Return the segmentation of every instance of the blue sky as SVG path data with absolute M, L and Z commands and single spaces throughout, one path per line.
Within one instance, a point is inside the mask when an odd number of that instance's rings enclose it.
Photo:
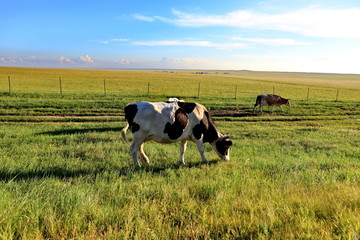
M 0 0 L 2 10 L 0 16 L 0 66 L 84 68 L 147 68 L 241 70 L 314 72 L 360 73 L 360 0 L 335 0 L 267 0 L 261 1 L 229 0 L 225 1 L 205 0 L 154 1 L 142 0 L 103 0 L 99 1 L 67 0 Z

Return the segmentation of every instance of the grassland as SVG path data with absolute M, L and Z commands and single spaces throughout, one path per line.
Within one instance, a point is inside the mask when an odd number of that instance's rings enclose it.
M 85 95 L 90 94 L 105 95 L 104 88 L 104 80 L 107 95 L 129 97 L 147 96 L 151 97 L 164 96 L 200 97 L 205 98 L 220 98 L 229 99 L 237 97 L 239 101 L 254 101 L 254 95 L 261 93 L 276 93 L 295 100 L 310 100 L 315 101 L 322 100 L 331 101 L 337 99 L 343 101 L 357 101 L 360 89 L 359 84 L 359 75 L 331 74 L 313 74 L 291 73 L 263 72 L 239 71 L 210 71 L 205 74 L 195 74 L 197 71 L 169 71 L 139 70 L 92 70 L 56 69 L 10 68 L 0 67 L 0 91 L 9 92 L 8 76 L 10 79 L 10 93 L 36 93 L 40 95 L 47 95 L 51 93 L 60 95 L 60 77 L 63 95 Z
M 358 239 L 360 235 L 360 97 L 351 94 L 360 89 L 360 76 L 354 75 L 235 72 L 228 74 L 212 72 L 208 74 L 197 75 L 187 71 L 175 72 L 92 70 L 0 68 L 1 83 L 0 110 L 0 239 Z M 220 161 L 208 145 L 205 149 L 210 165 L 202 165 L 195 144 L 190 144 L 185 156 L 186 166 L 177 165 L 178 145 L 161 145 L 148 142 L 144 148 L 151 161 L 151 166 L 137 169 L 132 166 L 127 144 L 120 140 L 120 129 L 125 125 L 122 110 L 126 103 L 141 100 L 160 101 L 171 94 L 202 103 L 212 110 L 237 110 L 247 114 L 239 116 L 216 116 L 215 120 L 221 131 L 235 136 L 230 162 Z M 266 89 L 280 91 L 282 84 L 293 87 L 284 87 L 281 94 L 293 99 L 293 106 L 283 112 L 250 115 L 255 95 Z M 182 92 L 169 84 L 168 88 L 147 94 L 147 85 L 163 82 L 184 81 L 186 86 L 193 86 L 194 92 Z M 63 80 L 71 79 L 81 82 L 76 91 L 69 88 L 61 96 L 54 85 L 44 85 L 46 79 L 57 82 L 61 73 Z M 206 90 L 207 86 L 223 88 L 242 84 L 244 88 L 235 100 L 233 92 Z M 335 88 L 350 95 L 343 95 L 335 102 L 335 94 L 329 99 L 319 91 L 332 92 Z M 101 86 L 103 76 L 115 87 L 105 95 Z M 320 92 L 307 101 L 306 94 L 309 87 Z M 12 92 L 8 92 L 6 81 L 10 73 L 12 77 Z M 93 90 L 96 86 L 84 84 L 98 81 L 101 89 Z M 305 90 L 305 94 L 291 95 L 295 89 Z M 202 93 L 198 99 L 197 90 L 200 81 Z M 143 90 L 135 89 L 139 84 L 144 85 Z

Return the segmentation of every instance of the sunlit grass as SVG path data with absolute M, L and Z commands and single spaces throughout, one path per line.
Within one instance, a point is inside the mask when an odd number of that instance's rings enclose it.
M 78 123 L 4 124 L 0 131 L 1 138 L 0 205 L 0 231 L 3 238 L 41 239 L 46 238 L 94 238 L 149 239 L 164 238 L 168 239 L 187 238 L 279 238 L 296 239 L 300 238 L 327 239 L 357 237 L 360 231 L 360 200 L 359 125 L 352 121 L 240 122 L 217 122 L 222 132 L 228 132 L 235 136 L 230 162 L 219 161 L 208 145 L 205 150 L 211 165 L 203 165 L 194 144 L 190 144 L 185 156 L 186 166 L 182 167 L 177 164 L 179 144 L 165 145 L 147 143 L 144 147 L 151 161 L 151 166 L 137 169 L 132 166 L 128 145 L 120 140 L 119 131 L 123 123 Z
M 132 96 L 165 96 L 202 97 L 237 98 L 241 99 L 252 98 L 258 94 L 269 93 L 276 93 L 295 100 L 323 100 L 332 101 L 336 100 L 349 101 L 357 100 L 360 89 L 360 75 L 291 73 L 261 72 L 233 71 L 210 71 L 205 74 L 195 74 L 197 71 L 180 71 L 132 70 L 106 70 L 54 69 L 18 68 L 0 67 L 0 91 L 17 93 L 60 94 L 66 95 L 70 94 L 88 94 Z M 10 90 L 8 83 L 8 76 L 10 80 Z M 60 77 L 61 79 L 61 90 L 60 87 Z

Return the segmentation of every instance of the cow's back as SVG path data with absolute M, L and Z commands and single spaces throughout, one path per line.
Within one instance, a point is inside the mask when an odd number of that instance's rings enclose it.
M 154 141 L 166 143 L 191 138 L 192 130 L 193 125 L 198 123 L 197 118 L 203 107 L 202 105 L 194 103 L 184 103 L 172 102 L 168 103 L 164 102 L 139 102 L 137 103 L 128 104 L 127 106 L 131 106 L 133 112 L 136 107 L 136 113 L 132 119 L 127 119 L 131 129 L 131 124 L 138 127 L 134 128 L 138 131 L 131 131 L 135 134 L 141 134 L 146 136 L 146 140 L 154 140 Z M 125 110 L 125 116 L 126 114 L 126 108 Z
M 280 96 L 273 94 L 261 94 L 263 95 L 258 95 L 257 98 L 256 103 L 264 106 L 268 106 L 281 105 L 281 101 L 280 103 L 281 98 Z
M 162 132 L 163 128 L 167 122 L 171 121 L 173 117 L 176 103 L 166 103 L 158 102 L 154 103 L 148 102 L 139 102 L 134 104 L 137 106 L 138 111 L 133 121 L 140 125 L 142 131 L 151 132 L 157 133 Z

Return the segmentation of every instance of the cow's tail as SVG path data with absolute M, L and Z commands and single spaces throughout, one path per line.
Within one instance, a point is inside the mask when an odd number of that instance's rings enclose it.
M 129 141 L 126 135 L 127 129 L 129 128 L 129 124 L 127 122 L 127 124 L 121 131 L 121 135 L 124 141 L 128 143 L 129 143 Z
M 258 95 L 256 99 L 256 103 L 255 103 L 253 108 L 253 112 L 255 112 L 255 110 L 256 106 L 260 105 L 261 101 L 261 97 L 259 96 Z

